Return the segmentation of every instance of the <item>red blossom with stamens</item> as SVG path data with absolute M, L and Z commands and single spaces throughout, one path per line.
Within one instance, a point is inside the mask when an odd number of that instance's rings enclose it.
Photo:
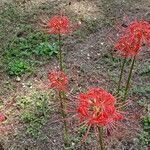
M 6 118 L 4 114 L 2 113 L 0 113 L 0 122 L 2 122 L 6 120 Z
M 104 90 L 99 88 L 91 88 L 93 89 L 88 89 L 90 90 L 86 93 L 84 93 L 80 94 L 80 96 L 79 101 L 80 99 L 79 105 L 77 109 L 77 110 L 79 114 L 80 120 L 81 122 L 86 121 L 87 121 L 88 125 L 90 126 L 94 124 L 96 124 L 100 126 L 106 126 L 113 122 L 124 119 L 123 118 L 123 115 L 117 111 L 116 106 L 115 108 L 116 101 L 115 96 L 114 98 L 111 94 Z
M 56 89 L 57 90 L 62 91 L 66 90 L 68 82 L 68 78 L 66 74 L 64 72 L 60 71 L 53 71 L 49 73 L 48 76 L 50 83 L 50 88 Z
M 135 21 L 133 22 L 132 22 L 126 30 L 124 34 L 118 41 L 115 45 L 115 49 L 119 51 L 121 54 L 122 55 L 126 57 L 132 57 L 136 56 L 139 52 L 142 45 L 142 43 L 146 42 L 147 43 L 149 44 L 150 42 L 150 24 L 148 22 L 144 21 Z
M 55 16 L 53 17 L 52 17 L 50 21 L 48 23 L 49 28 L 50 28 L 48 32 L 50 34 L 67 34 L 71 32 L 71 27 L 69 19 L 67 16 Z
M 119 40 L 115 45 L 115 49 L 117 49 L 120 53 L 122 56 L 127 57 L 133 57 L 139 53 L 141 46 L 142 42 L 141 44 L 142 37 L 139 33 L 138 35 L 125 35 L 119 39 Z

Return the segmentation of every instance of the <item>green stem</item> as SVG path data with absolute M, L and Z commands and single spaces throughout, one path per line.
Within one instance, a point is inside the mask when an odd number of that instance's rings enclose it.
M 117 95 L 118 94 L 120 90 L 121 82 L 123 76 L 124 68 L 126 61 L 127 60 L 126 57 L 125 57 L 121 66 L 121 71 L 118 83 L 117 91 Z
M 42 105 L 42 108 L 43 112 L 45 118 L 46 116 L 46 108 L 47 105 L 46 102 L 45 98 Z
M 64 98 L 65 93 L 62 91 L 59 92 L 59 93 L 61 108 L 61 114 L 63 118 L 64 130 L 64 142 L 66 146 L 69 144 L 68 140 L 69 142 L 68 134 L 67 121 L 65 120 L 67 115 L 66 114 L 64 107 L 65 108 L 64 102 L 65 96 Z
M 134 67 L 135 62 L 136 58 L 136 55 L 135 55 L 132 61 L 132 62 L 129 74 L 127 81 L 126 88 L 125 86 L 125 91 L 123 100 L 125 101 L 127 99 L 129 88 L 131 78 L 133 69 Z
M 103 128 L 98 126 L 99 136 L 99 138 L 100 150 L 105 150 L 104 144 L 103 141 Z
M 63 121 L 64 125 L 64 142 L 66 146 L 69 145 L 69 140 L 68 131 L 66 117 L 67 117 L 66 110 L 66 95 L 64 91 L 60 91 L 59 94 L 61 106 L 61 114 L 63 118 L 64 122 Z M 60 71 L 64 71 L 63 60 L 63 56 L 61 44 L 61 34 L 58 34 L 59 49 L 59 63 Z
M 59 60 L 60 70 L 63 71 L 64 70 L 63 63 L 63 56 L 61 44 L 61 34 L 58 34 L 58 38 L 59 46 Z

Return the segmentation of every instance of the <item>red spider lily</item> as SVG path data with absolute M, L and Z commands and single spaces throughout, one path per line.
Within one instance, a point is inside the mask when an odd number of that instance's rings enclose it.
M 0 113 L 0 122 L 2 122 L 6 120 L 6 118 L 4 114 L 2 113 Z
M 55 16 L 53 17 L 52 17 L 48 24 L 48 25 L 50 28 L 48 32 L 48 33 L 53 34 L 66 34 L 70 33 L 71 29 L 69 18 L 66 16 Z
M 150 43 L 150 24 L 148 22 L 142 21 L 134 21 L 134 22 L 130 24 L 130 25 L 126 30 L 124 34 L 115 45 L 115 49 L 117 49 L 122 55 L 126 57 L 131 57 L 129 56 L 133 57 L 138 54 L 142 45 L 142 42 L 145 42 Z
M 135 35 L 125 35 L 122 37 L 120 39 L 115 45 L 115 49 L 117 49 L 121 54 L 122 55 L 126 57 L 130 57 L 130 56 L 132 57 L 138 54 L 140 50 L 142 43 L 141 44 L 142 36 L 139 34 Z
M 56 89 L 57 90 L 62 91 L 66 90 L 66 87 L 68 83 L 68 78 L 64 72 L 60 71 L 54 71 L 50 72 L 48 76 L 50 83 L 50 88 Z
M 80 100 L 77 110 L 79 114 L 80 120 L 82 122 L 87 122 L 89 127 L 93 126 L 91 125 L 96 125 L 106 127 L 115 122 L 124 118 L 122 114 L 115 108 L 116 100 L 111 94 L 104 90 L 99 88 L 92 88 L 86 93 L 81 93 L 80 95 L 79 102 Z

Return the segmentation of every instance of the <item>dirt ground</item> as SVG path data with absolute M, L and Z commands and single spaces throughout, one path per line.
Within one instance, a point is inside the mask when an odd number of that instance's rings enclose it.
M 115 42 L 117 35 L 118 22 L 121 27 L 130 25 L 128 24 L 136 19 L 142 19 L 150 22 L 150 0 L 1 0 L 0 5 L 0 35 L 1 45 L 0 50 L 1 54 L 0 59 L 3 60 L 5 48 L 16 33 L 21 33 L 25 38 L 30 31 L 20 31 L 19 24 L 26 24 L 31 25 L 32 29 L 31 32 L 41 32 L 39 26 L 40 18 L 46 15 L 50 17 L 61 12 L 70 17 L 74 24 L 81 22 L 80 28 L 79 26 L 73 34 L 64 37 L 64 44 L 63 49 L 65 57 L 65 61 L 66 71 L 69 75 L 70 85 L 70 90 L 77 94 L 78 93 L 92 86 L 99 86 L 111 92 L 115 89 L 115 84 L 118 80 L 118 71 L 120 67 L 120 58 L 113 51 L 113 42 L 109 40 L 109 36 Z M 20 77 L 10 77 L 6 72 L 6 66 L 0 61 L 0 83 L 1 87 L 0 92 L 0 99 L 4 102 L 0 107 L 1 112 L 7 113 L 7 122 L 0 124 L 0 142 L 3 146 L 4 150 L 63 150 L 64 148 L 62 136 L 62 124 L 59 120 L 59 113 L 55 111 L 51 113 L 47 123 L 42 126 L 40 136 L 36 139 L 25 134 L 27 125 L 20 122 L 20 117 L 21 113 L 17 106 L 17 99 L 25 95 L 29 97 L 34 93 L 43 92 L 47 91 L 44 87 L 47 83 L 47 73 L 52 69 L 58 68 L 57 58 L 52 58 L 43 65 L 39 65 L 33 74 L 26 74 Z M 147 109 L 150 104 L 150 73 L 145 74 L 141 73 L 145 67 L 150 66 L 150 48 L 143 45 L 141 52 L 136 61 L 136 65 L 134 69 L 134 74 L 132 78 L 132 86 L 133 92 L 130 93 L 130 99 L 133 105 L 128 108 L 129 113 L 136 118 L 135 122 L 130 121 L 131 124 L 125 125 L 126 131 L 128 126 L 132 131 L 127 136 L 117 139 L 113 136 L 106 141 L 108 150 L 149 150 L 150 145 L 142 144 L 139 138 L 143 131 L 143 126 L 142 121 L 143 117 L 148 111 Z M 80 149 L 85 150 L 97 150 L 98 148 L 94 135 L 91 135 L 92 140 Z M 7 15 L 10 6 L 18 11 L 15 15 Z M 124 80 L 127 78 L 128 69 L 129 65 L 125 71 Z M 76 142 L 72 141 L 72 146 L 73 148 L 67 150 L 78 149 L 80 148 L 73 147 Z M 139 105 L 139 100 L 145 101 L 144 102 L 143 106 Z M 60 109 L 56 105 L 55 110 Z M 52 100 L 52 105 L 56 103 Z M 77 135 L 72 132 L 72 136 Z M 144 92 L 140 90 L 144 88 Z

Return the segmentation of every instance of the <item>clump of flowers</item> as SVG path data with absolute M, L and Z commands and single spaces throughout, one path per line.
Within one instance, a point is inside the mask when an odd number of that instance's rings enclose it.
M 50 83 L 50 87 L 56 90 L 58 90 L 60 100 L 61 108 L 61 114 L 64 120 L 64 138 L 65 144 L 67 143 L 68 145 L 68 133 L 67 124 L 66 120 L 65 120 L 67 116 L 66 111 L 67 100 L 66 95 L 66 90 L 68 82 L 68 80 L 67 76 L 64 71 L 65 70 L 63 57 L 62 44 L 62 35 L 67 34 L 69 34 L 72 30 L 71 24 L 69 18 L 66 16 L 60 15 L 56 15 L 50 19 L 46 25 L 47 29 L 47 32 L 50 34 L 55 34 L 58 36 L 59 50 L 58 56 L 59 60 L 59 65 L 60 71 L 56 72 L 54 71 L 50 72 L 48 76 L 49 78 Z
M 144 21 L 134 21 L 134 22 L 130 24 L 128 28 L 126 30 L 124 34 L 118 41 L 115 45 L 115 49 L 117 49 L 122 55 L 126 57 L 131 57 L 129 56 L 133 57 L 136 56 L 139 52 L 142 45 L 142 43 L 149 43 L 150 41 L 150 24 L 148 22 Z
M 50 83 L 50 88 L 52 88 L 59 91 L 65 91 L 67 87 L 68 83 L 68 78 L 66 74 L 64 72 L 60 71 L 53 71 L 49 73 L 48 76 Z
M 116 98 L 106 91 L 100 88 L 90 88 L 87 93 L 81 93 L 79 97 L 79 105 L 77 109 L 78 113 L 79 113 L 80 121 L 83 122 L 87 123 L 89 127 L 88 132 L 92 125 L 94 125 L 99 128 L 100 127 L 105 127 L 114 126 L 116 121 L 122 120 L 124 117 L 121 112 L 118 111 L 116 107 Z M 85 136 L 86 139 L 88 133 Z M 101 134 L 103 133 L 98 133 Z M 102 145 L 102 142 L 101 143 Z
M 132 62 L 128 77 L 125 89 L 124 98 L 122 99 L 126 100 L 127 98 L 129 87 L 130 82 L 136 58 L 140 51 L 143 43 L 146 44 L 150 44 L 150 23 L 149 23 L 145 21 L 134 21 L 128 26 L 123 35 L 114 46 L 117 51 L 119 51 L 120 54 L 125 57 L 121 67 L 121 71 L 119 80 L 118 84 L 117 93 L 118 94 L 120 90 L 121 82 L 125 65 L 126 61 L 127 58 L 130 57 L 133 59 Z

